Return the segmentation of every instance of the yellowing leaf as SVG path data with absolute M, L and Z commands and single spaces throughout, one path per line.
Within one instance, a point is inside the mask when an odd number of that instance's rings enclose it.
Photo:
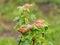
M 28 18 L 25 18 L 25 23 L 29 22 L 28 21 Z

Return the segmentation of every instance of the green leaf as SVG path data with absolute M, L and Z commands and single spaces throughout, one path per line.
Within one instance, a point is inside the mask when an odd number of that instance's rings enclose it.
M 24 11 L 22 7 L 19 9 L 20 15 L 23 15 Z
M 15 21 L 19 20 L 20 19 L 19 16 L 16 16 L 14 20 Z
M 31 13 L 30 18 L 31 20 L 35 20 L 36 18 L 36 16 L 32 14 Z

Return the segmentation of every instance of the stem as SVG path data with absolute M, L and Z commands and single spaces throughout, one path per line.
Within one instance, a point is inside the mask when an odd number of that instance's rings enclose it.
M 46 34 L 42 33 L 42 37 L 45 37 L 45 35 Z
M 43 45 L 43 42 L 41 42 L 41 45 Z
M 33 41 L 33 45 L 34 45 L 34 39 Z
M 46 37 L 45 36 L 44 32 L 43 34 L 42 32 L 42 38 Z M 43 45 L 43 42 L 41 40 L 41 45 Z
M 20 45 L 21 40 L 20 39 L 18 45 Z
M 35 45 L 35 38 L 34 37 L 32 38 L 33 44 L 31 45 Z

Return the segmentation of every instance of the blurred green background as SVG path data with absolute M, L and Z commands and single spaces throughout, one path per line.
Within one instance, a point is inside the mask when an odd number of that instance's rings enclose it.
M 16 41 L 18 37 L 19 33 L 15 30 L 12 28 L 14 27 L 16 22 L 13 21 L 14 17 L 18 14 L 17 9 L 17 7 L 24 4 L 28 3 L 32 4 L 30 3 L 34 4 L 33 11 L 34 9 L 33 13 L 36 14 L 37 18 L 46 20 L 48 22 L 49 26 L 49 30 L 50 30 L 47 37 L 49 37 L 47 39 L 51 41 L 51 43 L 52 41 L 54 45 L 60 45 L 60 0 L 0 0 L 0 45 L 17 45 L 17 41 Z

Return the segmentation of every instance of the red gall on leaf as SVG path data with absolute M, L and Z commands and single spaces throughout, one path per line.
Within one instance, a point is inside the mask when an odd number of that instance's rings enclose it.
M 27 4 L 23 5 L 24 10 L 28 10 L 32 5 L 33 4 Z
M 18 31 L 23 33 L 24 34 L 28 32 L 28 31 L 32 29 L 32 25 L 27 25 L 26 27 L 22 26 L 18 28 Z
M 25 4 L 23 7 L 27 9 L 28 8 L 30 8 L 30 4 Z
M 32 25 L 27 25 L 27 29 L 30 30 L 33 28 Z
M 25 27 L 21 27 L 17 30 L 24 34 L 27 33 L 27 29 Z
M 45 26 L 45 22 L 42 20 L 36 20 L 34 24 L 36 27 L 41 28 Z

